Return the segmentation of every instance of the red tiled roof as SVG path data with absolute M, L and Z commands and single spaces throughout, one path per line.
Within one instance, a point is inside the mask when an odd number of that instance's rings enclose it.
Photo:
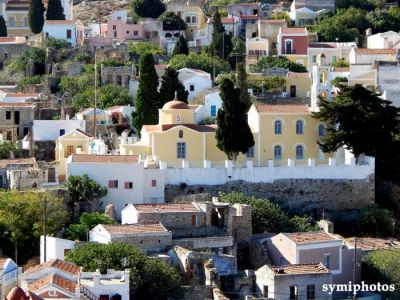
M 151 233 L 168 232 L 168 231 L 162 224 L 158 223 L 153 223 L 155 224 L 140 224 L 124 225 L 120 225 L 100 224 L 111 234 L 109 235 L 128 234 L 147 233 Z
M 365 55 L 369 55 L 388 54 L 397 54 L 399 50 L 397 49 L 388 48 L 386 49 L 376 49 L 360 48 L 356 48 L 354 49 L 356 54 Z
M 31 98 L 35 97 L 39 97 L 41 95 L 38 93 L 7 93 L 6 97 L 33 97 Z
M 215 132 L 216 130 L 216 125 L 205 125 L 185 124 L 165 124 L 163 125 L 144 125 L 143 127 L 146 131 L 150 133 L 153 132 L 160 132 L 168 130 L 175 127 L 180 126 L 186 127 L 199 132 Z
M 0 37 L 0 44 L 16 43 L 24 44 L 24 42 L 20 41 L 22 42 L 17 41 L 17 38 L 19 37 Z
M 336 48 L 337 43 L 332 43 L 326 42 L 328 43 L 311 43 L 309 44 L 309 48 Z
M 161 213 L 182 212 L 198 212 L 199 210 L 196 206 L 191 203 L 192 204 L 135 204 L 134 206 L 138 212 L 143 213 Z
M 307 32 L 306 28 L 282 28 L 281 30 L 282 34 L 300 34 L 302 33 L 307 34 Z
M 10 165 L 32 165 L 36 163 L 36 162 L 35 158 L 23 158 L 19 159 L 16 159 L 0 160 L 0 168 L 5 168 Z
M 84 131 L 78 128 L 75 129 L 75 130 L 84 135 L 88 137 L 93 137 L 93 135 L 91 135 L 91 134 Z
M 139 156 L 137 155 L 105 155 L 85 154 L 74 154 L 72 157 L 72 162 L 74 162 L 81 163 L 79 162 L 88 163 L 138 163 L 139 161 Z
M 1 104 L 0 102 L 0 108 L 4 107 L 4 108 L 21 107 L 25 107 L 30 108 L 30 107 L 34 108 L 36 105 L 33 103 L 11 103 L 5 102 L 7 103 L 2 102 Z
M 292 105 L 288 104 L 284 105 L 273 105 L 259 104 L 255 104 L 255 106 L 258 112 L 263 113 L 271 113 L 294 114 L 292 113 L 309 114 L 309 107 L 308 109 L 307 105 Z
M 257 20 L 261 18 L 259 16 L 249 15 L 242 15 L 241 14 L 240 19 L 247 20 Z
M 272 269 L 276 275 L 293 275 L 304 274 L 325 273 L 330 273 L 329 269 L 328 269 L 321 263 L 312 263 L 308 264 L 295 264 L 284 266 L 273 266 L 271 267 Z
M 378 250 L 383 249 L 400 248 L 400 241 L 399 241 L 395 239 L 391 239 L 375 238 L 364 237 L 362 238 L 357 238 L 357 248 L 361 248 L 363 250 Z M 346 239 L 346 243 L 354 247 L 354 238 L 348 238 L 350 239 Z
M 55 259 L 35 266 L 30 268 L 25 272 L 28 273 L 32 273 L 40 271 L 48 268 L 53 267 L 70 274 L 76 275 L 79 273 L 80 267 L 72 263 L 68 262 L 59 259 Z
M 29 290 L 33 291 L 37 291 L 50 284 L 53 284 L 69 292 L 74 293 L 75 293 L 75 289 L 77 285 L 76 282 L 67 279 L 54 273 L 51 273 L 47 275 L 28 285 Z
M 310 78 L 310 74 L 307 72 L 298 73 L 294 72 L 288 72 L 287 77 L 290 78 Z
M 221 23 L 226 24 L 230 24 L 238 22 L 238 20 L 233 18 L 222 18 L 221 21 Z
M 296 233 L 284 233 L 288 238 L 297 244 L 305 244 L 318 242 L 331 241 L 336 241 L 337 239 L 331 235 L 325 232 L 298 232 Z
M 348 67 L 333 67 L 333 72 L 349 72 L 350 70 L 350 68 Z

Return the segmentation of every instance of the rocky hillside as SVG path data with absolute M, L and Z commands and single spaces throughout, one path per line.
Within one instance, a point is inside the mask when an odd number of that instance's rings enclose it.
M 101 0 L 99 1 L 83 1 L 79 3 L 74 5 L 74 19 L 78 19 L 82 21 L 85 25 L 88 23 L 93 23 L 98 22 L 98 17 L 100 12 L 101 21 L 105 22 L 112 11 L 120 10 L 129 8 L 129 0 Z

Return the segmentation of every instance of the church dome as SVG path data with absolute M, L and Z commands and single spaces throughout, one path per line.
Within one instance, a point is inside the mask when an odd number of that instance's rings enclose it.
M 11 289 L 6 298 L 8 300 L 23 300 L 27 298 L 26 294 L 25 293 L 22 288 L 18 287 L 15 287 Z
M 172 100 L 164 104 L 163 109 L 190 109 L 190 107 L 184 102 L 176 100 Z

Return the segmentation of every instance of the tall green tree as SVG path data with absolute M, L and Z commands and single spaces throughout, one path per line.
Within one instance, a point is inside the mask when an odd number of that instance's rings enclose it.
M 140 133 L 142 126 L 145 125 L 157 124 L 158 114 L 158 101 L 159 97 L 158 88 L 158 76 L 155 69 L 154 64 L 155 64 L 153 56 L 151 53 L 146 53 L 140 57 L 139 66 L 139 85 L 135 105 L 136 110 L 132 114 L 132 122 L 134 127 L 138 133 Z
M 321 149 L 325 152 L 332 152 L 344 146 L 353 152 L 356 157 L 361 154 L 376 157 L 376 174 L 385 178 L 391 178 L 398 177 L 400 166 L 400 142 L 399 138 L 400 128 L 400 109 L 392 105 L 392 102 L 382 99 L 376 91 L 357 84 L 353 86 L 342 86 L 338 96 L 331 101 L 324 99 L 320 99 L 320 111 L 314 113 L 314 117 L 319 119 L 328 124 L 326 136 L 320 142 Z
M 66 184 L 65 185 L 73 201 L 78 202 L 83 202 L 90 201 L 96 198 L 98 199 L 105 196 L 107 193 L 107 188 L 100 186 L 96 181 L 89 178 L 87 174 L 82 175 L 84 176 L 69 176 Z
M 42 0 L 30 0 L 29 11 L 28 13 L 29 23 L 30 30 L 35 34 L 37 34 L 41 32 L 44 24 L 44 15 L 45 9 Z
M 248 111 L 252 103 L 251 102 L 250 95 L 248 91 L 247 74 L 244 63 L 238 63 L 236 67 L 236 87 L 239 88 L 240 92 L 239 98 L 241 102 L 245 105 L 246 109 L 246 113 Z
M 158 0 L 132 0 L 131 3 L 131 10 L 134 18 L 136 19 L 137 17 L 146 18 L 157 18 L 162 14 L 165 12 L 165 6 L 162 1 Z
M 179 274 L 174 268 L 163 262 L 154 259 L 148 258 L 145 253 L 132 245 L 120 243 L 102 244 L 96 244 L 90 243 L 74 249 L 67 254 L 66 260 L 83 267 L 84 271 L 94 271 L 99 268 L 103 274 L 109 269 L 123 270 L 124 269 L 130 269 L 130 299 L 149 299 L 156 300 L 179 299 L 183 296 L 182 283 Z
M 230 160 L 236 160 L 240 151 L 244 154 L 248 152 L 249 148 L 254 145 L 254 140 L 253 135 L 248 124 L 247 115 L 247 104 L 240 101 L 240 89 L 234 87 L 234 85 L 232 81 L 228 79 L 224 79 L 220 86 L 220 94 L 222 101 L 222 108 L 218 111 L 217 120 L 218 127 L 216 132 L 217 146 L 221 151 L 225 152 Z
M 162 108 L 165 103 L 174 99 L 176 91 L 177 95 L 177 100 L 187 103 L 188 93 L 185 89 L 182 83 L 180 82 L 178 77 L 179 73 L 175 69 L 168 67 L 165 71 L 164 75 L 162 76 L 161 81 L 162 81 L 159 93 L 160 93 L 160 98 L 159 96 L 160 101 L 158 107 Z
M 61 3 L 61 0 L 49 0 L 48 3 L 48 5 L 46 13 L 46 20 L 65 20 L 64 8 L 63 7 Z
M 175 13 L 170 11 L 165 11 L 159 18 L 163 23 L 163 30 L 170 31 L 182 30 L 186 30 L 187 26 L 187 25 L 182 19 L 182 18 Z
M 179 54 L 188 55 L 189 53 L 189 51 L 187 43 L 185 38 L 181 35 L 180 35 L 177 42 L 176 43 L 173 52 L 172 51 L 172 56 L 178 55 Z
M 88 232 L 92 229 L 99 224 L 113 224 L 116 222 L 112 218 L 105 214 L 97 212 L 87 213 L 85 212 L 81 214 L 79 219 L 79 223 L 70 225 L 67 230 L 67 235 L 68 239 L 72 240 L 76 240 L 78 239 L 82 241 L 86 241 Z
M 7 26 L 4 18 L 1 14 L 0 16 L 0 37 L 7 37 L 8 33 L 7 35 Z
M 225 28 L 221 21 L 221 15 L 217 9 L 213 16 L 213 27 L 212 40 L 210 46 L 206 49 L 209 54 L 217 56 L 224 60 L 226 60 L 231 52 L 233 47 L 232 42 L 231 36 L 225 33 Z

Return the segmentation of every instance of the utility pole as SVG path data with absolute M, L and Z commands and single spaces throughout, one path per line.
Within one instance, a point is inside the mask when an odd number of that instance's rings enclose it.
M 47 198 L 48 197 L 44 196 L 44 220 L 43 229 L 44 241 L 43 245 L 44 261 L 42 262 L 46 262 L 47 260 Z
M 95 75 L 95 86 L 94 95 L 95 97 L 94 102 L 95 100 L 94 107 L 93 121 L 94 131 L 94 137 L 96 140 L 96 119 L 97 101 L 97 62 L 96 49 L 95 51 L 95 71 L 94 69 Z

